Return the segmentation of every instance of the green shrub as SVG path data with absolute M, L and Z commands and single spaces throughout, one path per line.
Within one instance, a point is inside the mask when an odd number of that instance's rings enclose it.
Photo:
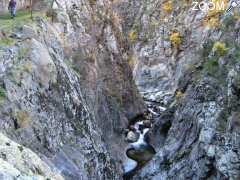
M 214 42 L 210 39 L 206 41 L 203 45 L 203 47 L 201 53 L 202 57 L 207 58 L 211 52 L 214 44 Z
M 235 42 L 230 39 L 231 40 L 228 40 L 226 44 L 227 44 L 227 48 L 228 46 L 230 50 L 231 48 L 231 56 L 229 56 L 229 60 L 230 60 L 229 62 L 234 64 L 239 62 L 240 60 L 240 46 L 239 44 Z
M 215 42 L 213 46 L 213 50 L 216 54 L 216 55 L 220 56 L 224 56 L 227 52 L 228 48 L 227 50 L 225 43 L 218 41 L 216 42 Z
M 0 39 L 0 45 L 5 45 L 3 46 L 7 45 L 11 45 L 15 43 L 15 40 L 14 40 L 10 38 L 2 38 L 4 39 Z
M 0 88 L 0 105 L 3 103 L 6 97 L 6 93 L 5 88 L 4 90 L 1 86 Z
M 214 58 L 210 59 L 209 59 L 204 63 L 204 67 L 205 71 L 213 75 L 215 73 L 216 73 L 219 67 L 218 66 L 218 60 Z
M 23 47 L 19 49 L 18 54 L 18 59 L 22 59 L 26 58 L 27 55 L 29 51 L 29 48 L 25 47 Z
M 231 16 L 227 16 L 223 21 L 223 24 L 224 28 L 228 28 L 226 29 L 233 27 L 236 22 L 236 18 L 232 15 L 229 15 Z
M 234 60 L 235 62 L 239 62 L 240 60 L 240 48 L 236 48 L 234 56 Z
M 6 92 L 1 86 L 0 88 L 0 98 L 5 98 L 6 96 Z

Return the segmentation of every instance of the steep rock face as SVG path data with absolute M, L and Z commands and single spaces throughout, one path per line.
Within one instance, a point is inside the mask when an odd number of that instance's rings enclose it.
M 0 134 L 0 152 L 1 156 L 0 160 L 1 164 L 0 169 L 0 178 L 3 179 L 50 179 L 62 180 L 64 179 L 56 169 L 52 169 L 45 163 L 34 153 L 30 150 L 14 142 L 6 137 L 2 134 Z
M 126 146 L 122 136 L 122 132 L 129 122 L 144 111 L 144 105 L 138 94 L 132 79 L 131 70 L 128 65 L 127 60 L 129 55 L 121 31 L 121 27 L 115 24 L 113 20 L 114 16 L 111 10 L 111 1 L 100 1 L 96 4 L 88 1 L 81 2 L 77 1 L 57 1 L 51 15 L 52 23 L 41 18 L 36 17 L 31 24 L 12 29 L 10 36 L 16 43 L 10 46 L 1 46 L 0 50 L 1 64 L 0 68 L 1 84 L 1 131 L 20 144 L 33 150 L 47 163 L 52 167 L 57 168 L 66 179 L 121 179 L 122 173 L 121 162 L 125 157 L 124 150 Z
M 46 49 L 46 45 L 44 45 L 39 41 L 32 39 L 21 43 L 12 48 L 13 52 L 8 49 L 2 51 L 5 70 L 3 70 L 1 87 L 4 94 L 1 100 L 1 124 L 2 130 L 18 142 L 25 146 L 30 148 L 36 152 L 44 155 L 43 159 L 49 161 L 57 167 L 66 178 L 73 179 L 80 178 L 87 179 L 93 176 L 103 178 L 108 177 L 110 172 L 115 171 L 110 162 L 110 158 L 101 139 L 100 132 L 96 125 L 96 121 L 90 113 L 81 93 L 78 77 L 67 67 L 60 55 L 52 49 L 51 56 L 49 53 L 50 49 Z M 96 167 L 100 171 L 95 171 Z M 110 176 L 114 178 L 115 175 Z
M 239 115 L 238 111 L 239 105 L 231 100 L 232 96 L 227 96 L 227 88 L 221 88 L 224 86 L 214 79 L 208 77 L 198 81 L 196 85 L 192 85 L 186 92 L 184 97 L 173 112 L 170 121 L 171 126 L 165 135 L 165 140 L 160 142 L 156 141 L 163 136 L 160 131 L 166 121 L 166 116 L 160 117 L 151 134 L 150 135 L 153 141 L 151 142 L 158 151 L 157 155 L 154 158 L 135 179 L 147 179 L 151 177 L 150 179 L 184 179 L 188 178 L 201 179 L 226 179 L 230 178 L 235 179 L 239 179 L 240 174 L 239 167 L 239 132 L 238 127 Z M 226 101 L 228 101 L 231 105 L 227 105 Z
M 192 11 L 192 3 L 183 1 L 178 2 L 157 0 L 158 1 L 139 1 L 123 2 L 119 4 L 119 10 L 123 18 L 124 24 L 123 28 L 131 43 L 133 48 L 133 65 L 134 78 L 139 90 L 146 100 L 158 102 L 166 104 L 170 101 L 178 87 L 179 79 L 190 66 L 199 60 L 197 51 L 208 37 L 212 29 L 207 27 L 203 26 L 206 15 L 206 12 L 196 11 Z M 172 33 L 176 31 L 179 35 L 179 44 L 174 48 L 174 42 L 170 41 Z
M 153 160 L 134 177 L 134 179 L 239 179 L 240 175 L 239 164 L 240 159 L 239 152 L 239 131 L 238 127 L 239 115 L 239 71 L 239 12 L 237 8 L 228 14 L 221 11 L 214 14 L 208 11 L 194 11 L 191 4 L 178 1 L 167 1 L 172 3 L 166 5 L 166 1 L 133 1 L 129 2 L 121 2 L 119 10 L 124 20 L 124 31 L 131 41 L 135 58 L 134 71 L 136 84 L 146 100 L 155 102 L 157 106 L 165 105 L 167 110 L 155 119 L 155 123 L 149 134 L 149 138 L 157 153 Z
M 73 39 L 74 37 L 77 44 L 72 47 L 70 60 L 72 68 L 79 74 L 83 92 L 89 106 L 94 112 L 95 117 L 97 120 L 97 125 L 102 129 L 104 141 L 105 141 L 107 146 L 113 154 L 114 157 L 118 157 L 122 160 L 125 155 L 124 148 L 127 145 L 123 141 L 123 131 L 134 118 L 142 114 L 145 109 L 144 104 L 136 89 L 136 87 L 132 78 L 132 73 L 128 63 L 129 55 L 128 45 L 126 40 L 122 33 L 121 23 L 119 17 L 114 11 L 114 4 L 108 1 L 84 2 L 58 1 L 60 7 L 65 7 L 67 10 L 73 6 L 74 8 L 69 11 L 67 11 L 73 28 L 75 33 Z M 67 44 L 72 44 L 71 38 L 67 37 Z M 69 52 L 69 46 L 65 49 Z

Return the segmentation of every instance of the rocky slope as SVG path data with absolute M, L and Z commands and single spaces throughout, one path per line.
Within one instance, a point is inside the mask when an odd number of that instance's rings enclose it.
M 136 83 L 145 100 L 159 106 L 164 106 L 168 109 L 155 119 L 155 123 L 149 135 L 151 143 L 158 152 L 151 162 L 136 175 L 134 179 L 240 179 L 239 132 L 239 75 L 239 47 L 240 39 L 239 32 L 240 24 L 238 7 L 227 13 L 221 10 L 211 11 L 192 10 L 192 3 L 185 1 L 132 1 L 128 3 L 122 3 L 120 10 L 124 18 L 124 28 L 132 44 L 135 59 L 134 72 Z
M 1 29 L 0 38 L 0 125 L 1 129 L 0 142 L 0 177 L 26 179 L 34 177 L 38 178 L 67 179 L 121 179 L 125 171 L 124 179 L 240 179 L 239 133 L 240 125 L 240 54 L 240 27 L 239 8 L 226 13 L 222 10 L 210 11 L 192 10 L 192 3 L 188 1 L 138 0 L 127 1 L 91 0 L 59 0 L 46 12 L 47 16 L 34 17 L 32 23 L 20 23 L 15 27 Z M 46 10 L 49 4 L 40 0 L 35 6 Z M 28 158 L 33 156 L 34 162 L 22 165 Z M 18 158 L 15 162 L 12 157 L 14 153 Z M 15 146 L 12 150 L 8 144 Z
M 56 169 L 52 169 L 45 163 L 34 153 L 30 150 L 14 142 L 6 137 L 2 134 L 0 134 L 1 157 L 0 162 L 1 162 L 0 171 L 0 178 L 3 179 L 57 179 L 61 180 L 64 179 Z
M 125 160 L 125 146 L 123 131 L 127 126 L 129 122 L 144 111 L 144 105 L 137 91 L 131 76 L 131 70 L 127 65 L 128 51 L 123 38 L 120 25 L 113 21 L 114 15 L 110 8 L 110 2 L 104 1 L 93 4 L 87 1 L 83 2 L 75 1 L 58 1 L 54 9 L 48 12 L 50 18 L 40 17 L 35 17 L 31 23 L 11 28 L 9 33 L 6 29 L 2 29 L 1 39 L 10 43 L 1 45 L 0 51 L 1 63 L 0 69 L 1 83 L 1 131 L 10 138 L 22 145 L 29 148 L 38 154 L 51 167 L 57 168 L 66 179 L 121 179 L 122 173 L 121 161 Z

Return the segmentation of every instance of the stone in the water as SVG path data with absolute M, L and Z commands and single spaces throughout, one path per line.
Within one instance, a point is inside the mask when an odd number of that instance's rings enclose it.
M 139 136 L 139 134 L 135 132 L 131 131 L 129 131 L 127 135 L 126 140 L 129 142 L 136 142 L 138 140 Z
M 155 152 L 154 148 L 145 141 L 145 136 L 149 130 L 147 128 L 142 131 L 144 132 L 140 134 L 138 140 L 135 142 L 131 143 L 129 147 L 126 152 L 127 156 L 132 159 L 135 160 L 141 164 L 143 164 L 150 160 L 156 152 Z
M 152 125 L 150 120 L 144 120 L 143 123 L 146 128 L 150 128 L 151 126 Z
M 128 157 L 132 159 L 137 161 L 139 164 L 143 164 L 152 159 L 152 158 L 156 152 L 155 151 L 153 147 L 147 144 L 142 144 L 138 147 L 140 148 L 134 148 L 134 147 L 127 150 L 127 153 Z
M 123 167 L 124 173 L 128 173 L 132 171 L 136 168 L 138 164 L 135 160 L 129 159 L 123 164 Z

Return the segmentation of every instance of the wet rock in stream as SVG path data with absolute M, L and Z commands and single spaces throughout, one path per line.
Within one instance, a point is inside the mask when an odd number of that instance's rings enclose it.
M 149 138 L 148 134 L 151 127 L 152 127 L 153 119 L 149 120 L 144 120 L 138 121 L 134 124 L 130 126 L 131 130 L 127 133 L 126 138 L 127 139 L 129 143 L 126 149 L 126 156 L 129 158 L 123 163 L 124 174 L 123 178 L 125 179 L 129 179 L 135 175 L 146 163 L 152 159 L 156 152 L 152 145 L 150 144 L 149 143 Z M 148 116 L 153 112 L 149 111 L 149 113 L 144 116 Z

